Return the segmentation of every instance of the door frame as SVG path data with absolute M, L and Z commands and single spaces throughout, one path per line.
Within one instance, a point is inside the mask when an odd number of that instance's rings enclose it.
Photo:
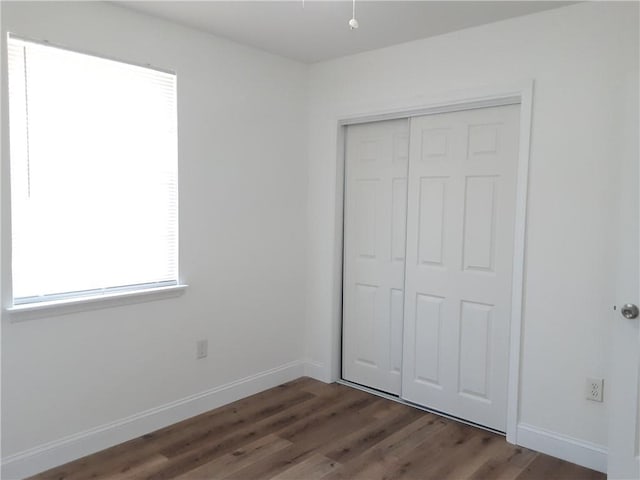
M 345 153 L 346 127 L 350 125 L 442 113 L 515 104 L 520 104 L 520 114 L 518 162 L 516 181 L 516 202 L 514 236 L 509 355 L 506 435 L 507 442 L 518 444 L 517 429 L 519 414 L 520 374 L 526 239 L 528 181 L 533 104 L 534 80 L 529 80 L 519 84 L 484 88 L 439 94 L 428 100 L 412 101 L 387 105 L 378 111 L 365 107 L 338 115 L 337 122 L 337 140 L 335 206 L 335 225 L 332 306 L 333 325 L 332 352 L 329 374 L 332 381 L 342 380 L 342 323 L 344 223 Z

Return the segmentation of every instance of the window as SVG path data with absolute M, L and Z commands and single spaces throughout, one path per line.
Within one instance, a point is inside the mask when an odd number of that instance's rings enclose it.
M 12 278 L 14 305 L 176 285 L 178 278 L 178 219 L 176 79 L 174 74 L 128 64 L 10 37 L 8 42 L 11 176 Z

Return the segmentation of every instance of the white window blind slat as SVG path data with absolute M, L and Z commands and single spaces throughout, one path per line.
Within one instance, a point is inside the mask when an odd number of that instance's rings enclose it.
M 68 295 L 72 292 L 100 291 L 117 288 L 138 288 L 142 285 L 176 284 L 178 279 L 178 215 L 176 77 L 172 74 L 12 38 L 9 42 L 9 84 L 12 202 L 12 260 L 14 303 L 48 300 L 53 296 Z

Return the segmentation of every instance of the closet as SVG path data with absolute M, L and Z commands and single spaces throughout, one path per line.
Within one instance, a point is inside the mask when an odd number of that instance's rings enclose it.
M 514 104 L 346 126 L 345 161 L 342 376 L 345 380 L 394 395 L 411 402 L 500 431 L 506 428 L 506 412 L 519 121 L 519 105 Z

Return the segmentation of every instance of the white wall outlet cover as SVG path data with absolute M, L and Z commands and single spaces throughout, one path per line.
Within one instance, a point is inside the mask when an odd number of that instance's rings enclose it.
M 588 400 L 599 402 L 603 402 L 603 396 L 604 380 L 601 378 L 587 378 L 586 383 L 586 390 L 585 395 Z

